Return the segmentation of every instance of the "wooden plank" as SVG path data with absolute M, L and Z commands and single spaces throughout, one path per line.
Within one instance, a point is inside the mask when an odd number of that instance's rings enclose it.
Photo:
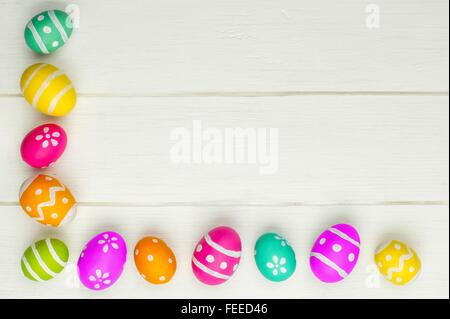
M 0 94 L 18 94 L 18 83 L 21 73 L 31 63 L 44 60 L 65 69 L 75 83 L 77 89 L 84 94 L 173 94 L 191 92 L 243 92 L 249 94 L 259 92 L 338 91 L 417 91 L 448 92 L 448 21 L 448 0 L 420 1 L 379 0 L 375 3 L 380 11 L 380 28 L 367 28 L 366 21 L 372 12 L 367 1 L 351 0 L 301 1 L 297 0 L 209 1 L 156 0 L 152 1 L 128 0 L 125 5 L 122 0 L 96 0 L 62 1 L 63 4 L 73 3 L 79 5 L 80 25 L 67 47 L 48 57 L 35 56 L 23 43 L 23 30 L 28 19 L 42 10 L 50 8 L 47 0 L 21 1 L 0 0 L 3 16 L 0 22 L 0 29 L 9 31 L 2 34 L 2 49 L 0 55 Z
M 221 207 L 185 208 L 80 207 L 77 219 L 58 232 L 41 226 L 25 216 L 18 207 L 0 207 L 0 213 L 4 220 L 0 225 L 0 264 L 1 298 L 184 298 L 449 298 L 449 257 L 448 206 L 394 206 L 356 206 L 350 207 L 257 208 L 231 208 L 225 210 Z M 362 239 L 362 249 L 360 259 L 354 272 L 342 283 L 330 286 L 318 282 L 311 273 L 308 264 L 309 250 L 316 236 L 326 227 L 337 222 L 350 222 L 358 228 Z M 190 269 L 190 257 L 196 243 L 205 232 L 219 225 L 233 226 L 240 234 L 243 244 L 242 264 L 234 278 L 225 285 L 212 289 L 197 282 Z M 123 276 L 113 288 L 101 293 L 93 293 L 80 286 L 77 280 L 75 266 L 78 256 L 86 241 L 97 233 L 106 230 L 119 231 L 126 239 L 129 250 L 129 259 Z M 65 241 L 71 252 L 69 269 L 55 279 L 45 284 L 34 283 L 23 277 L 18 266 L 22 252 L 31 242 L 54 235 Z M 269 283 L 258 272 L 253 261 L 253 247 L 256 240 L 262 233 L 270 230 L 280 232 L 289 239 L 297 254 L 298 266 L 297 272 L 288 282 L 280 284 Z M 373 264 L 373 252 L 380 243 L 394 238 L 405 241 L 417 251 L 423 262 L 423 271 L 417 281 L 405 287 L 397 288 L 378 276 Z M 175 252 L 178 262 L 178 272 L 170 284 L 158 287 L 149 285 L 140 277 L 135 269 L 132 253 L 135 244 L 142 236 L 150 234 L 158 236 L 165 240 Z
M 86 203 L 113 203 L 125 205 L 236 205 L 298 205 L 307 204 L 448 201 L 449 140 L 448 97 L 402 96 L 298 96 L 292 97 L 249 98 L 81 98 L 74 113 L 58 121 L 69 133 L 69 145 L 67 151 L 57 164 L 47 171 L 60 177 L 72 190 L 80 201 Z M 194 140 L 194 121 L 201 121 L 203 129 L 215 128 L 224 139 L 221 148 L 225 145 L 225 130 L 237 128 L 263 129 L 278 128 L 278 137 L 272 145 L 278 145 L 278 153 L 274 147 L 272 163 L 279 168 L 270 175 L 261 174 L 260 168 L 269 166 L 258 161 L 254 164 L 208 164 L 204 163 L 178 164 L 171 157 L 171 151 L 178 142 L 170 139 L 175 130 L 184 127 Z M 49 120 L 31 109 L 22 98 L 0 98 L 0 177 L 0 202 L 17 202 L 17 193 L 22 180 L 35 173 L 20 160 L 19 148 L 22 138 L 30 129 Z M 248 148 L 235 146 L 235 152 Z

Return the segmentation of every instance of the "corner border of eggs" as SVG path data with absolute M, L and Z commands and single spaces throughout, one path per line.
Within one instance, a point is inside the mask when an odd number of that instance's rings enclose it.
M 316 239 L 309 255 L 310 270 L 319 281 L 330 284 L 342 281 L 352 273 L 358 262 L 361 246 L 360 236 L 355 228 L 348 224 L 337 224 L 326 229 Z M 239 233 L 229 226 L 221 226 L 211 230 L 199 240 L 192 255 L 191 264 L 193 274 L 202 283 L 209 286 L 221 285 L 230 280 L 237 270 L 241 261 L 242 245 Z M 108 289 L 121 278 L 127 259 L 128 250 L 125 239 L 118 232 L 106 231 L 96 235 L 87 242 L 78 258 L 77 271 L 80 282 L 88 289 L 98 291 Z M 35 63 L 26 68 L 20 80 L 20 88 L 24 98 L 35 109 L 48 116 L 60 117 L 69 114 L 77 103 L 77 94 L 69 77 L 56 66 L 46 63 Z M 75 217 L 77 203 L 70 190 L 55 177 L 44 174 L 38 174 L 22 183 L 19 193 L 19 204 L 29 217 L 44 225 L 60 228 Z M 255 243 L 254 250 L 255 264 L 262 276 L 272 283 L 284 282 L 293 276 L 297 268 L 296 254 L 293 248 L 285 238 L 277 233 L 271 232 L 262 234 Z M 25 44 L 37 54 L 49 54 L 64 46 L 71 36 L 73 29 L 69 15 L 63 11 L 54 9 L 41 12 L 29 20 L 24 31 Z M 169 283 L 176 274 L 177 260 L 172 250 L 161 238 L 147 235 L 137 242 L 133 252 L 136 269 L 140 276 L 150 284 L 159 285 Z M 52 279 L 63 271 L 69 259 L 69 250 L 63 241 L 53 238 L 46 238 L 33 243 L 24 251 L 20 263 L 24 276 L 32 281 L 44 282 Z M 20 150 L 23 161 L 33 168 L 40 169 L 52 166 L 64 153 L 67 143 L 67 134 L 61 126 L 50 122 L 34 128 L 23 139 Z M 413 282 L 421 272 L 422 265 L 417 253 L 402 241 L 392 240 L 379 246 L 374 255 L 374 260 L 381 275 L 394 285 L 401 286 Z

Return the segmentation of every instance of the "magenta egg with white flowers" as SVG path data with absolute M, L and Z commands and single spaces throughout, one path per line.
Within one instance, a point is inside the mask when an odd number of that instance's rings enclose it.
M 79 257 L 77 266 L 79 278 L 82 284 L 89 289 L 96 291 L 103 290 L 109 288 L 118 281 L 122 274 L 127 258 L 127 249 L 125 240 L 119 233 L 109 231 L 98 234 L 88 242 Z
M 67 141 L 67 135 L 64 129 L 60 126 L 56 124 L 45 124 L 35 128 L 26 135 L 21 144 L 21 155 L 23 160 L 29 165 L 34 168 L 43 169 L 52 166 L 62 155 L 66 149 Z

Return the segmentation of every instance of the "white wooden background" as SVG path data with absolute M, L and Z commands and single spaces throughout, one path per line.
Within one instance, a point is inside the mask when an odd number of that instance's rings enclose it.
M 448 0 L 317 0 L 209 0 L 89 0 L 71 1 L 80 7 L 80 27 L 65 48 L 48 57 L 36 57 L 23 43 L 23 29 L 28 19 L 42 10 L 67 6 L 67 1 L 0 0 L 0 283 L 0 298 L 27 297 L 84 298 L 88 297 L 185 298 L 211 297 L 280 298 L 449 298 L 449 191 Z M 57 65 L 68 73 L 80 94 L 78 104 L 72 115 L 56 121 L 67 129 L 71 143 L 62 159 L 48 172 L 60 177 L 72 190 L 81 204 L 75 222 L 59 230 L 49 230 L 32 221 L 19 209 L 17 194 L 21 182 L 33 173 L 20 159 L 19 148 L 22 137 L 33 127 L 50 120 L 34 112 L 21 97 L 17 83 L 25 67 L 41 60 Z M 131 257 L 122 279 L 110 290 L 95 294 L 79 286 L 73 273 L 80 249 L 89 238 L 103 230 L 117 230 L 126 237 L 130 250 L 141 236 L 150 234 L 164 238 L 175 251 L 180 265 L 176 276 L 168 286 L 152 287 L 138 277 Z M 170 133 L 176 127 L 190 127 L 195 119 L 210 127 L 279 128 L 279 171 L 273 175 L 260 175 L 256 165 L 178 165 L 170 162 Z M 362 256 L 354 273 L 341 284 L 330 286 L 319 283 L 309 272 L 308 253 L 315 237 L 330 224 L 351 221 L 360 231 L 363 243 Z M 197 240 L 209 229 L 226 223 L 240 231 L 245 251 L 241 268 L 231 281 L 220 287 L 206 287 L 197 282 L 190 271 L 190 254 Z M 64 274 L 47 284 L 35 284 L 23 278 L 18 264 L 23 251 L 31 242 L 52 235 L 65 240 L 71 251 L 71 265 Z M 282 285 L 265 281 L 256 270 L 252 255 L 254 241 L 266 230 L 275 230 L 289 238 L 296 250 L 300 267 L 293 278 Z M 399 289 L 377 277 L 372 264 L 374 248 L 383 241 L 396 238 L 407 242 L 417 250 L 424 264 L 422 276 L 413 284 Z M 373 2 L 381 9 L 380 29 L 368 29 L 366 7 Z

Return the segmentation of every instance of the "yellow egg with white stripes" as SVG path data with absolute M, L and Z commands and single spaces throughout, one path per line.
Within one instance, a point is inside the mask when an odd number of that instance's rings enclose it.
M 421 262 L 415 251 L 402 242 L 396 240 L 392 240 L 379 246 L 375 254 L 375 262 L 381 274 L 389 281 L 396 285 L 404 285 L 413 281 L 419 275 L 421 268 Z
M 24 97 L 30 105 L 46 115 L 55 116 L 63 116 L 68 114 L 75 107 L 77 97 L 76 92 L 71 81 L 66 74 L 56 67 L 50 64 L 40 63 L 29 66 L 24 72 L 20 82 L 21 91 Z
M 69 251 L 66 245 L 60 240 L 52 238 L 48 238 L 35 242 L 26 249 L 21 260 L 21 265 L 22 271 L 25 277 L 33 281 L 42 282 L 52 279 L 60 273 L 64 269 L 69 258 Z

